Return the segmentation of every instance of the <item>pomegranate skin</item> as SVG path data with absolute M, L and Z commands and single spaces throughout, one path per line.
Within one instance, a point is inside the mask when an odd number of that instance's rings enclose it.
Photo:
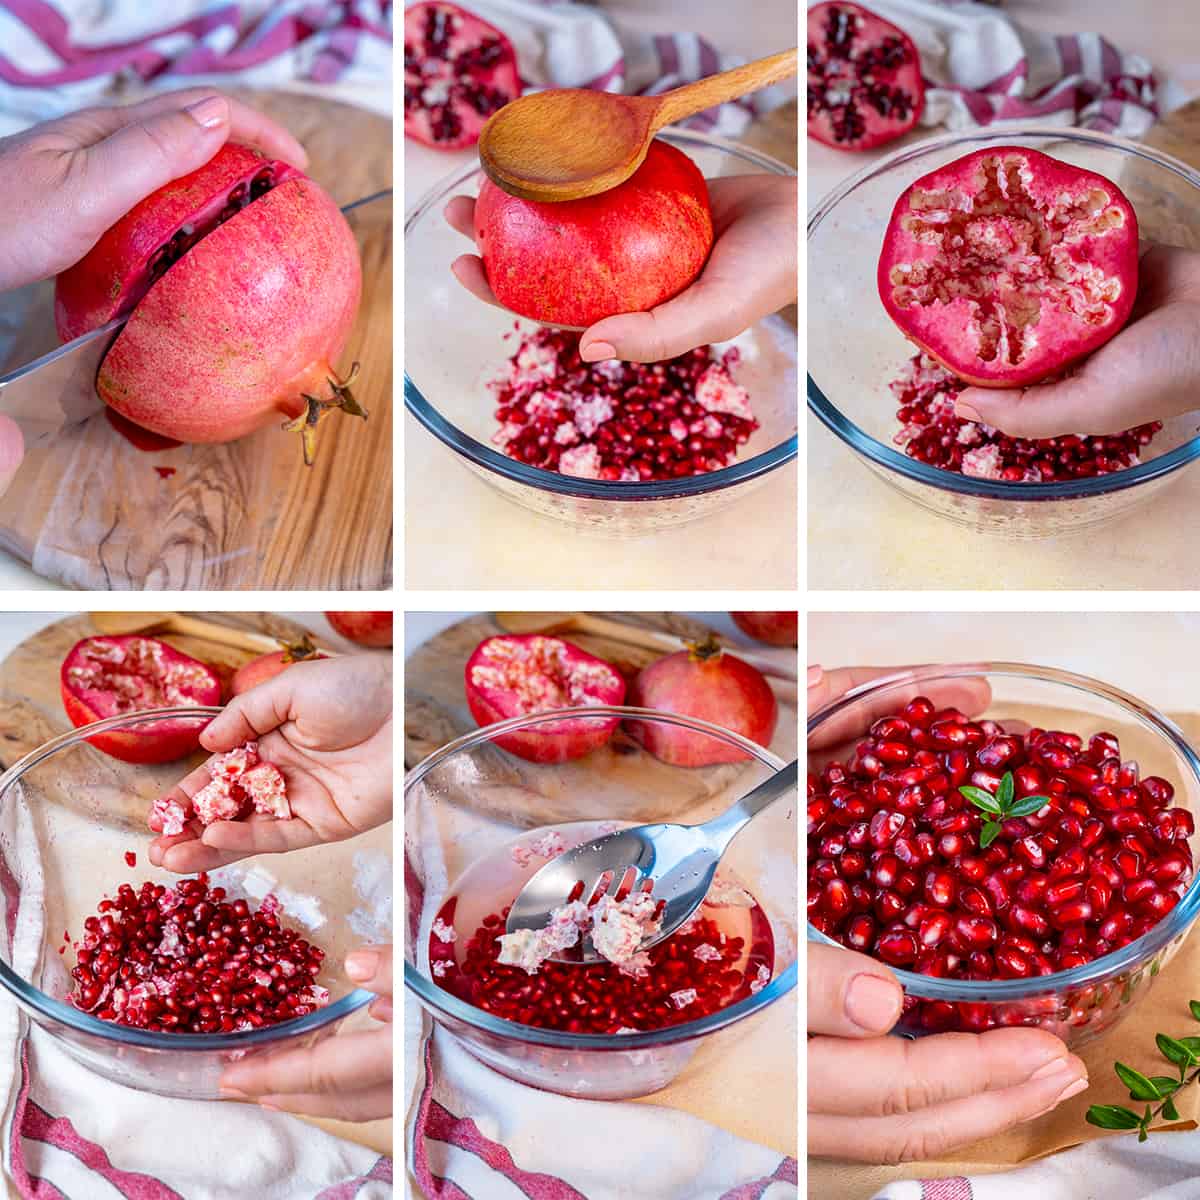
M 346 611 L 342 612 L 326 612 L 325 615 L 333 629 L 340 635 L 360 645 L 375 648 L 390 648 L 393 644 L 393 615 L 392 611 L 374 612 Z
M 332 363 L 350 335 L 361 295 L 361 270 L 355 237 L 332 199 L 310 179 L 295 178 L 285 181 L 207 235 L 154 284 L 139 303 L 101 365 L 96 386 L 102 399 L 122 415 L 153 432 L 188 443 L 217 443 L 235 440 L 286 417 L 294 418 L 306 409 L 303 394 L 329 399 Z
M 734 731 L 763 746 L 768 746 L 776 727 L 778 712 L 777 700 L 760 671 L 742 660 L 722 650 L 713 638 L 660 659 L 640 671 L 630 690 L 631 705 L 697 718 Z M 628 721 L 628 730 L 652 755 L 674 766 L 696 767 L 746 760 L 750 756 L 710 736 L 655 723 Z
M 788 647 L 798 647 L 798 612 L 730 612 L 730 616 L 739 629 L 751 637 L 770 645 Z
M 215 669 L 158 639 L 138 635 L 82 638 L 67 654 L 60 669 L 60 690 L 65 712 L 75 728 L 123 713 L 184 704 L 218 705 L 221 701 L 222 684 Z M 177 718 L 143 724 L 131 729 L 101 733 L 88 738 L 89 744 L 111 756 L 130 763 L 153 764 L 175 761 L 199 749 L 199 735 L 211 718 L 199 716 L 196 720 Z M 119 677 L 119 690 L 114 690 L 106 674 Z
M 612 665 L 562 639 L 538 634 L 530 635 L 503 635 L 484 639 L 468 659 L 464 673 L 466 699 L 472 715 L 481 727 L 513 717 L 562 708 L 622 704 L 627 689 L 623 678 Z M 566 719 L 495 737 L 495 744 L 517 756 L 532 762 L 561 762 L 581 757 L 607 744 L 619 723 L 619 717 L 583 717 Z
M 533 202 L 509 195 L 488 180 L 483 183 L 475 208 L 475 234 L 490 286 L 500 303 L 519 315 L 557 325 L 581 328 L 618 313 L 649 311 L 684 290 L 701 273 L 713 243 L 713 224 L 706 183 L 700 170 L 683 152 L 656 139 L 639 169 L 624 183 L 596 196 L 556 203 Z
M 314 647 L 310 641 L 287 646 L 277 651 L 262 655 L 244 664 L 233 673 L 229 692 L 235 696 L 266 682 L 297 662 L 324 659 L 328 656 Z
M 1098 349 L 1125 326 L 1136 298 L 1138 275 L 1138 225 L 1135 211 L 1118 187 L 1105 177 L 1020 146 L 1000 146 L 971 153 L 918 179 L 898 198 L 884 238 L 877 276 L 880 297 L 888 314 L 909 340 L 969 385 L 1000 388 L 1023 387 L 1051 376 Z

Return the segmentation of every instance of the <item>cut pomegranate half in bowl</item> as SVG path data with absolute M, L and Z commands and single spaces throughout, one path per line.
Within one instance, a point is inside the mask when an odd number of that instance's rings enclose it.
M 207 755 L 165 765 L 118 764 L 89 743 L 92 738 L 178 721 L 189 728 L 198 716 L 208 720 L 222 710 L 216 706 L 166 708 L 115 716 L 67 732 L 27 751 L 0 776 L 0 866 L 8 879 L 8 903 L 18 916 L 16 931 L 0 937 L 0 985 L 66 1054 L 108 1079 L 146 1092 L 189 1099 L 218 1099 L 221 1071 L 250 1052 L 268 1054 L 309 1046 L 315 1039 L 376 1025 L 364 1012 L 375 996 L 355 986 L 341 967 L 346 955 L 366 939 L 390 941 L 391 834 L 388 826 L 347 842 L 276 856 L 250 858 L 209 874 L 209 885 L 224 888 L 228 904 L 244 901 L 249 914 L 276 912 L 281 928 L 294 930 L 325 953 L 317 983 L 329 992 L 329 1003 L 294 1019 L 233 1033 L 175 1033 L 117 1023 L 76 1006 L 91 999 L 73 971 L 89 963 L 96 971 L 104 950 L 90 945 L 105 916 L 118 913 L 122 925 L 146 923 L 149 961 L 158 965 L 157 955 L 174 955 L 179 946 L 154 948 L 156 922 L 139 902 L 145 885 L 182 894 L 180 875 L 151 866 L 146 849 L 152 836 L 145 822 L 153 802 Z M 205 998 L 180 994 L 180 1003 L 204 1003 Z M 196 902 L 217 909 L 211 891 Z M 132 953 L 120 967 L 147 961 Z M 97 919 L 101 896 L 112 901 Z
M 945 136 L 914 144 L 864 169 L 825 197 L 810 216 L 808 227 L 808 279 L 821 300 L 810 312 L 807 395 L 810 413 L 860 462 L 913 502 L 958 524 L 1015 539 L 1045 538 L 1084 530 L 1114 520 L 1157 495 L 1184 468 L 1200 457 L 1200 428 L 1194 414 L 1169 420 L 1151 437 L 1072 438 L 1044 451 L 1054 482 L 1026 482 L 1004 478 L 987 456 L 974 454 L 969 475 L 906 455 L 904 446 L 937 463 L 928 439 L 915 438 L 897 414 L 905 401 L 888 386 L 911 374 L 915 346 L 898 330 L 879 298 L 878 269 L 884 234 L 898 198 L 917 180 L 976 151 L 1015 146 L 1036 150 L 1112 181 L 1132 203 L 1143 241 L 1200 248 L 1200 173 L 1174 158 L 1128 140 L 1081 130 L 1020 127 Z M 817 434 L 810 440 L 810 468 L 827 474 L 842 448 Z M 813 495 L 812 504 L 829 503 L 835 497 Z M 1117 435 L 1124 431 L 1094 430 L 1079 433 Z M 917 396 L 917 406 L 937 397 Z M 947 436 L 962 431 L 948 426 Z
M 534 339 L 531 354 L 553 349 L 541 344 L 565 335 L 473 298 L 449 273 L 452 262 L 472 247 L 446 224 L 442 211 L 451 196 L 477 194 L 484 176 L 477 166 L 458 170 L 435 185 L 406 215 L 406 345 L 405 402 L 411 415 L 469 469 L 511 501 L 546 516 L 608 536 L 629 537 L 698 519 L 738 500 L 797 456 L 797 339 L 794 324 L 780 313 L 764 318 L 731 342 L 714 347 L 714 356 L 734 348 L 741 357 L 730 369 L 734 382 L 747 390 L 757 426 L 745 442 L 732 443 L 747 430 L 732 419 L 732 407 L 721 401 L 711 442 L 730 443 L 729 465 L 672 478 L 604 478 L 605 459 L 570 465 L 585 474 L 561 473 L 502 453 L 498 402 L 488 384 L 504 374 L 525 339 Z M 688 131 L 669 130 L 660 138 L 688 155 L 707 178 L 753 172 L 795 176 L 793 169 L 748 147 Z M 629 363 L 630 376 L 650 376 L 651 368 Z M 695 363 L 671 368 L 674 374 L 695 373 Z M 663 404 L 685 403 L 687 398 L 671 396 Z M 654 458 L 653 430 L 645 450 Z M 706 387 L 722 381 L 714 371 Z M 660 413 L 665 425 L 676 414 Z
M 1074 1047 L 1100 1036 L 1121 1021 L 1178 951 L 1200 912 L 1200 883 L 1194 875 L 1196 814 L 1200 811 L 1200 756 L 1173 722 L 1142 701 L 1098 680 L 1048 667 L 1002 662 L 922 667 L 873 680 L 816 713 L 809 721 L 808 940 L 855 949 L 889 964 L 907 995 L 897 1032 L 909 1036 L 1013 1026 L 1043 1027 Z

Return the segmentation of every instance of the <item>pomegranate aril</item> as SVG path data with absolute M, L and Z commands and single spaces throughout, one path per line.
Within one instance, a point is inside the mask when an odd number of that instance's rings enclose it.
M 899 967 L 915 962 L 919 949 L 917 939 L 912 932 L 905 930 L 890 930 L 880 936 L 876 944 L 876 955 L 885 962 Z

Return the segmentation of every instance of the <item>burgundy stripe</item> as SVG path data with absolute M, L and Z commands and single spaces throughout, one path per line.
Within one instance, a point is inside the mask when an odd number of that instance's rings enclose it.
M 773 1182 L 798 1183 L 798 1163 L 796 1159 L 785 1156 L 772 1174 L 738 1186 L 722 1194 L 719 1200 L 759 1200 Z
M 699 52 L 699 58 L 701 78 L 716 74 L 720 71 L 720 60 L 718 54 L 711 44 L 702 38 L 697 39 Z
M 1122 57 L 1115 47 L 1105 39 L 1100 38 L 1099 42 L 1102 74 L 1102 78 L 1110 81 L 1116 79 L 1122 74 Z
M 1017 85 L 1028 78 L 1028 61 L 1025 57 L 1021 57 L 1012 68 L 1000 75 L 990 80 L 975 90 L 990 93 L 1002 93 L 1007 94 L 1019 89 Z
M 365 1183 L 376 1181 L 392 1184 L 393 1180 L 392 1158 L 382 1155 L 367 1173 L 350 1180 L 343 1181 L 321 1191 L 313 1200 L 353 1200 Z
M 607 69 L 600 74 L 584 82 L 581 87 L 594 90 L 607 90 L 610 83 L 624 78 L 626 64 L 622 55 Z
M 1081 74 L 1082 70 L 1082 56 L 1078 35 L 1064 35 L 1055 38 L 1063 74 L 1068 76 Z
M 943 1179 L 921 1180 L 922 1200 L 973 1200 L 974 1193 L 969 1179 L 965 1177 L 953 1177 Z
M 5 910 L 5 926 L 7 933 L 9 952 L 11 956 L 15 933 L 15 929 L 20 909 L 21 889 L 9 866 L 6 853 L 0 852 L 0 891 L 3 895 Z
M 674 38 L 669 36 L 655 36 L 652 40 L 660 65 L 660 75 L 677 75 L 679 71 L 679 61 L 678 50 Z

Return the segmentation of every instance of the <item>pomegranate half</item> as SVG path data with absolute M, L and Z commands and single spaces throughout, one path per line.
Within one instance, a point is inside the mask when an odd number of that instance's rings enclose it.
M 653 141 L 641 166 L 623 184 L 593 197 L 553 203 L 533 202 L 513 196 L 485 179 L 474 209 L 475 234 L 491 289 L 500 303 L 520 315 L 552 324 L 583 328 L 618 313 L 649 311 L 681 292 L 700 274 L 711 250 L 714 232 L 707 187 L 702 173 L 686 154 L 660 140 Z
M 885 235 L 878 270 L 878 289 L 885 309 L 907 338 L 968 384 L 997 388 L 1020 387 L 1042 380 L 1099 348 L 1123 327 L 1133 307 L 1138 284 L 1138 222 L 1132 206 L 1117 186 L 1105 177 L 1021 146 L 1000 146 L 971 153 L 916 180 L 898 199 Z
M 100 366 L 96 386 L 101 399 L 124 417 L 157 434 L 188 443 L 230 442 L 284 417 L 303 436 L 306 463 L 312 459 L 316 423 L 334 407 L 365 417 L 348 389 L 354 375 L 342 380 L 331 365 L 349 337 L 361 297 L 361 270 L 356 239 L 335 203 L 316 183 L 285 163 L 267 160 L 246 147 L 229 144 L 200 169 L 169 184 L 140 203 L 103 235 L 89 254 L 57 279 L 55 310 L 58 332 L 67 341 L 123 314 L 130 317 Z
M 158 639 L 136 635 L 87 637 L 74 645 L 62 663 L 60 674 L 61 695 L 66 714 L 76 728 L 108 717 L 165 707 L 218 705 L 221 701 L 221 682 L 214 668 L 187 655 Z M 123 761 L 141 764 L 165 763 L 184 757 L 199 749 L 199 737 L 210 717 L 185 718 L 178 717 L 94 735 L 87 740 L 97 749 Z
M 271 679 L 296 662 L 323 659 L 329 657 L 318 649 L 309 636 L 305 635 L 294 642 L 285 642 L 278 651 L 267 653 L 245 663 L 236 670 L 232 677 L 230 689 L 232 695 L 238 695 Z
M 472 716 L 481 727 L 516 716 L 534 714 L 562 708 L 621 704 L 625 695 L 625 681 L 613 666 L 562 639 L 538 634 L 489 637 L 478 645 L 464 668 L 466 697 Z M 535 762 L 559 762 L 584 756 L 609 742 L 620 718 L 579 716 L 499 736 L 494 743 L 518 757 Z

